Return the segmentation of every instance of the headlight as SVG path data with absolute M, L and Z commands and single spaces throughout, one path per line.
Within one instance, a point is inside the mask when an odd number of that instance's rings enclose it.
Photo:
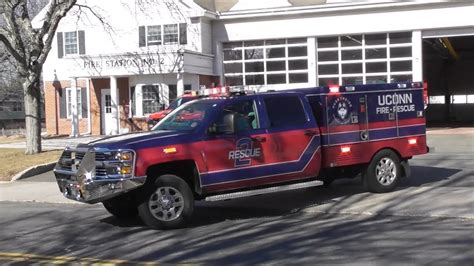
M 125 161 L 129 161 L 133 160 L 133 152 L 129 151 L 121 151 L 116 153 L 115 158 L 117 160 Z

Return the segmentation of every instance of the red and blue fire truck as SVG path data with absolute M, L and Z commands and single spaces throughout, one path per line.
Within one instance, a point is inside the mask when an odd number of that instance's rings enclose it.
M 380 193 L 394 190 L 401 177 L 408 176 L 410 172 L 408 161 L 412 156 L 427 153 L 423 96 L 423 84 L 416 82 L 405 83 L 319 87 L 252 94 L 246 93 L 219 94 L 189 102 L 172 111 L 150 131 L 109 137 L 72 148 L 66 148 L 55 168 L 55 174 L 60 190 L 67 198 L 88 203 L 102 203 L 109 212 L 121 220 L 139 215 L 146 225 L 155 228 L 174 228 L 184 226 L 192 217 L 195 200 L 215 201 L 315 186 L 330 182 L 335 178 L 361 176 L 364 184 L 369 191 Z

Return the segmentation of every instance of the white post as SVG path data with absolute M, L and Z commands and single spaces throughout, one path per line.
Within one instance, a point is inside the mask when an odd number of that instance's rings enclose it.
M 87 102 L 88 122 L 88 129 L 87 134 L 91 135 L 92 133 L 91 117 L 91 113 L 90 96 L 90 84 L 91 80 L 92 79 L 88 78 L 86 80 L 87 100 L 86 98 Z M 84 99 L 81 100 L 84 101 Z
M 224 59 L 222 55 L 223 55 L 223 46 L 222 42 L 217 42 L 215 46 L 215 55 L 214 68 L 216 72 L 217 75 L 219 75 L 220 85 L 224 86 L 225 84 L 224 68 L 223 63 Z
M 115 76 L 111 76 L 110 79 L 110 87 L 111 99 L 112 119 L 112 135 L 120 134 L 119 133 L 119 116 L 118 103 L 119 101 L 117 83 L 117 79 Z
M 179 96 L 183 94 L 184 92 L 184 73 L 180 72 L 178 72 L 177 77 L 177 95 Z
M 412 36 L 412 44 L 413 66 L 413 81 L 418 82 L 423 81 L 423 72 L 422 68 L 423 62 L 422 53 L 423 55 L 422 48 L 422 36 L 421 31 L 413 31 Z
M 311 88 L 317 86 L 317 78 L 316 74 L 317 70 L 316 61 L 317 63 L 316 57 L 317 59 L 316 46 L 316 38 L 314 37 L 309 37 L 308 40 L 308 84 Z
M 178 96 L 183 94 L 184 92 L 184 51 L 183 49 L 179 49 L 178 52 L 178 58 L 179 56 L 178 64 L 179 64 L 177 76 L 177 94 Z
M 77 104 L 77 79 L 75 78 L 71 78 L 70 83 L 71 81 L 70 91 L 71 97 L 70 102 L 71 100 L 71 111 L 70 109 L 71 117 L 71 137 L 78 137 L 79 135 L 78 120 L 78 109 L 76 108 L 80 108 Z

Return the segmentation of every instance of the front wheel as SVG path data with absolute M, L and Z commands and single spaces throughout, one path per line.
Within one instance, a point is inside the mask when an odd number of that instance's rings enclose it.
M 377 193 L 381 193 L 393 191 L 397 187 L 401 174 L 402 174 L 400 160 L 397 154 L 396 154 L 391 150 L 385 149 L 387 150 L 382 150 L 376 154 L 366 169 L 363 174 L 363 180 L 366 187 L 369 191 Z
M 103 205 L 108 212 L 113 215 L 120 220 L 125 220 L 132 219 L 136 217 L 138 213 L 137 209 L 137 205 L 135 201 L 132 197 L 128 197 L 130 196 L 126 194 L 125 195 L 121 195 L 110 199 L 103 202 Z
M 157 178 L 155 185 L 151 192 L 147 195 L 144 201 L 139 205 L 138 209 L 139 215 L 145 224 L 153 228 L 160 229 L 167 229 L 183 227 L 191 218 L 194 208 L 194 201 L 193 194 L 188 185 L 183 179 L 173 175 L 164 175 Z

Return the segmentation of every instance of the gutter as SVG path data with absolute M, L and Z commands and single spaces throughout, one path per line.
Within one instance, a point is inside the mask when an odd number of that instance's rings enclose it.
M 362 3 L 333 4 L 306 6 L 286 8 L 288 7 L 282 8 L 265 9 L 253 10 L 230 11 L 219 13 L 218 20 L 231 20 L 247 18 L 259 18 L 281 16 L 286 16 L 310 14 L 325 14 L 333 12 L 341 12 L 348 11 L 352 12 L 356 11 L 380 9 L 384 8 L 388 9 L 404 7 L 414 7 L 434 5 L 445 7 L 455 5 L 466 5 L 466 3 L 428 2 L 389 2 L 373 4 L 375 3 Z

